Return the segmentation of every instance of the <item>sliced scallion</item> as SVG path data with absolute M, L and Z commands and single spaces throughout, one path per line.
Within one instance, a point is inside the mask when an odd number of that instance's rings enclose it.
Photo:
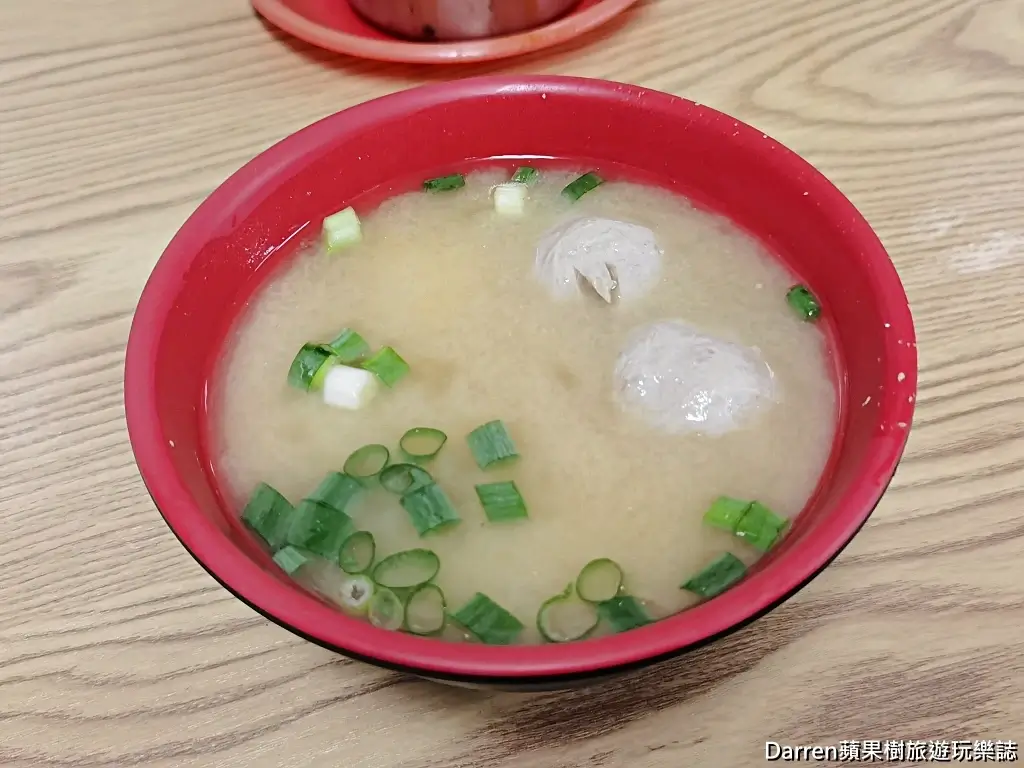
M 446 494 L 435 482 L 417 487 L 403 494 L 400 503 L 407 513 L 418 533 L 421 537 L 427 534 L 460 523 L 460 517 Z
M 360 364 L 362 368 L 373 373 L 388 387 L 392 387 L 410 371 L 409 365 L 392 347 L 383 347 Z
M 287 535 L 290 518 L 294 510 L 290 502 L 273 487 L 265 483 L 260 483 L 253 491 L 241 515 L 242 520 L 247 527 L 255 533 L 274 551 L 282 546 Z
M 511 182 L 525 184 L 529 184 L 537 180 L 539 173 L 534 167 L 524 166 L 517 169 L 511 178 Z
M 597 605 L 597 609 L 601 618 L 608 623 L 614 632 L 623 632 L 643 626 L 653 621 L 644 607 L 636 598 L 628 595 L 620 595 Z
M 481 469 L 485 469 L 495 464 L 516 459 L 519 455 L 515 446 L 503 422 L 499 420 L 495 420 L 477 427 L 467 437 L 470 449 L 476 462 Z
M 601 603 L 612 599 L 620 593 L 623 587 L 624 576 L 621 567 L 611 559 L 601 558 L 589 562 L 581 570 L 576 581 L 576 591 L 583 600 L 594 603 Z
M 349 574 L 357 574 L 364 573 L 372 566 L 375 556 L 375 541 L 373 535 L 367 531 L 356 531 L 347 537 L 341 546 L 338 561 L 342 570 Z
M 334 360 L 334 352 L 330 347 L 321 344 L 305 343 L 293 359 L 289 369 L 287 378 L 289 385 L 306 391 L 315 390 L 322 386 L 323 379 Z
M 330 560 L 336 560 L 344 541 L 352 534 L 354 527 L 352 520 L 346 513 L 334 507 L 307 499 L 299 504 L 289 526 L 286 543 L 294 547 Z
M 528 517 L 527 507 L 518 489 L 513 481 L 503 481 L 476 485 L 475 490 L 487 518 L 492 522 L 498 522 L 524 518 Z
M 414 589 L 406 601 L 405 614 L 405 627 L 409 632 L 419 635 L 431 635 L 440 631 L 445 626 L 447 606 L 445 597 L 441 589 L 433 583 L 425 583 Z
M 348 207 L 329 216 L 323 220 L 322 233 L 327 252 L 330 254 L 361 241 L 362 237 L 361 225 L 358 216 L 352 207 Z
M 431 549 L 417 548 L 394 553 L 379 561 L 372 571 L 372 578 L 378 585 L 395 590 L 407 589 L 430 582 L 440 570 L 440 559 Z
M 350 502 L 363 488 L 362 484 L 355 478 L 343 473 L 331 472 L 324 478 L 313 492 L 307 496 L 306 500 L 322 504 L 344 512 Z
M 605 181 L 595 173 L 589 172 L 582 175 L 567 185 L 562 191 L 562 195 L 574 202 L 590 191 L 601 185 Z
M 368 618 L 371 624 L 380 628 L 392 630 L 398 630 L 402 628 L 405 618 L 405 608 L 400 598 L 391 590 L 378 586 L 370 599 L 368 607 Z
M 506 645 L 514 643 L 522 631 L 524 626 L 516 617 L 482 593 L 476 593 L 467 603 L 451 615 L 452 619 L 462 626 L 483 643 L 494 645 Z
M 292 575 L 300 568 L 308 562 L 309 558 L 300 550 L 291 546 L 287 546 L 275 553 L 273 558 L 274 562 L 287 574 Z
M 362 447 L 353 452 L 346 460 L 343 466 L 343 474 L 358 480 L 365 480 L 377 477 L 387 465 L 390 458 L 390 451 L 386 446 L 379 444 L 371 444 Z
M 813 321 L 820 317 L 821 311 L 821 305 L 817 299 L 805 285 L 795 285 L 789 289 L 786 295 L 786 299 L 791 308 L 797 313 L 800 318 L 806 321 Z
M 408 430 L 404 433 L 399 442 L 399 447 L 408 458 L 415 461 L 428 461 L 437 455 L 447 440 L 447 436 L 442 430 L 426 427 L 416 427 Z
M 751 506 L 751 502 L 721 495 L 713 501 L 711 507 L 705 512 L 703 520 L 707 525 L 727 531 L 731 533 L 735 532 L 737 524 Z
M 342 582 L 339 591 L 339 599 L 343 609 L 352 614 L 359 615 L 366 613 L 376 590 L 375 586 L 370 578 L 364 575 L 351 575 Z
M 379 475 L 379 480 L 383 488 L 398 495 L 403 495 L 423 486 L 432 484 L 434 480 L 428 472 L 416 464 L 402 463 L 390 465 L 384 468 Z
M 430 192 L 450 191 L 465 187 L 465 177 L 461 174 L 452 174 L 423 181 L 423 190 Z
M 328 345 L 342 364 L 349 364 L 359 361 L 370 353 L 370 346 L 361 335 L 349 328 L 344 328 Z
M 537 617 L 537 627 L 543 638 L 550 642 L 566 642 L 583 639 L 592 632 L 599 622 L 598 614 L 594 605 L 583 601 L 573 594 L 573 586 L 571 583 L 562 593 L 546 600 L 540 607 Z
M 777 540 L 789 522 L 759 502 L 754 501 L 738 522 L 734 532 L 736 536 L 762 552 L 767 552 Z
M 734 555 L 728 552 L 723 554 L 702 570 L 683 584 L 681 588 L 696 594 L 705 599 L 715 597 L 743 578 L 746 574 L 746 566 Z

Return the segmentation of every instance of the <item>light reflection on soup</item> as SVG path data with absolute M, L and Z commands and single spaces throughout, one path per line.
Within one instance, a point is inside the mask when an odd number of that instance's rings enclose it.
M 716 560 L 723 579 L 738 565 L 727 552 L 749 567 L 762 553 L 755 530 L 744 537 L 704 522 L 704 514 L 720 496 L 761 502 L 736 508 L 753 525 L 759 509 L 791 517 L 805 505 L 827 460 L 833 434 L 835 402 L 824 336 L 813 323 L 802 322 L 785 300 L 794 278 L 735 226 L 659 189 L 608 181 L 572 203 L 559 193 L 577 174 L 544 172 L 532 186 L 521 216 L 495 213 L 490 191 L 508 172 L 472 173 L 463 189 L 398 196 L 362 218 L 362 242 L 331 255 L 312 245 L 252 300 L 215 378 L 216 466 L 227 495 L 240 511 L 254 488 L 263 481 L 297 504 L 362 446 L 383 444 L 400 463 L 398 440 L 412 427 L 441 430 L 449 438 L 424 468 L 461 520 L 420 537 L 408 505 L 374 481 L 344 505 L 355 529 L 373 534 L 373 562 L 406 550 L 428 549 L 441 564 L 426 590 L 415 589 L 417 561 L 392 574 L 399 603 L 381 602 L 374 620 L 381 626 L 400 627 L 403 601 L 416 631 L 448 639 L 482 639 L 486 642 L 538 642 L 537 613 L 547 603 L 554 640 L 619 630 L 684 609 L 702 598 L 681 586 Z M 773 375 L 770 401 L 713 434 L 659 428 L 657 414 L 626 409 L 617 395 L 616 366 L 638 329 L 673 320 L 759 357 Z M 535 250 L 546 234 L 573 216 L 638 224 L 595 232 L 652 232 L 661 251 L 656 281 L 645 272 L 644 290 L 610 297 L 608 286 L 631 277 L 609 273 L 612 282 L 590 291 L 585 275 L 573 291 L 558 296 L 537 276 Z M 374 350 L 390 345 L 409 364 L 409 372 L 356 410 L 330 407 L 319 394 L 287 385 L 289 366 L 303 343 L 331 341 L 344 327 L 358 331 Z M 293 575 L 352 613 L 366 611 L 374 585 L 368 576 L 342 586 L 346 576 L 335 564 L 313 557 Z M 519 457 L 481 470 L 466 439 L 472 429 L 500 420 Z M 516 513 L 515 497 L 504 494 L 505 519 L 488 519 L 475 486 L 512 480 L 526 508 L 525 518 Z M 614 573 L 599 567 L 585 589 L 605 602 L 596 608 L 579 603 L 575 582 L 585 564 L 603 557 L 620 566 L 623 582 L 617 591 Z M 469 633 L 451 618 L 435 633 L 442 594 L 449 613 L 466 623 L 489 622 L 494 632 Z M 731 387 L 729 365 L 695 366 L 691 370 L 715 370 L 714 396 Z M 672 370 L 651 370 L 648 385 L 689 370 L 676 356 Z M 332 553 L 341 545 L 326 535 L 318 541 Z M 368 562 L 365 535 L 357 559 Z M 492 487 L 492 504 L 504 489 Z

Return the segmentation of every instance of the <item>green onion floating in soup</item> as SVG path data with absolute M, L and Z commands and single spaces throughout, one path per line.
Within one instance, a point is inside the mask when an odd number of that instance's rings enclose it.
M 478 592 L 465 604 L 451 615 L 452 619 L 467 630 L 482 643 L 494 645 L 509 645 L 516 641 L 524 628 L 523 624 L 511 613 L 485 595 Z
M 423 486 L 434 484 L 433 476 L 417 464 L 403 463 L 390 465 L 381 471 L 379 478 L 381 485 L 385 490 L 401 496 Z
M 399 449 L 412 461 L 428 461 L 437 455 L 447 441 L 447 435 L 441 430 L 428 427 L 417 427 L 407 430 L 399 440 Z
M 420 586 L 434 579 L 440 569 L 440 561 L 436 553 L 428 549 L 419 548 L 402 551 L 392 554 L 377 563 L 372 572 L 373 581 L 381 586 L 394 590 L 401 590 Z
M 405 627 L 410 633 L 420 635 L 431 635 L 440 631 L 445 626 L 447 605 L 443 591 L 436 585 L 432 583 L 425 583 L 413 589 L 406 602 L 405 611 Z
M 405 360 L 391 347 L 383 347 L 369 358 L 362 362 L 361 367 L 365 370 L 374 373 L 381 382 L 391 388 L 411 370 Z
M 343 581 L 339 590 L 339 601 L 345 611 L 354 615 L 362 615 L 367 613 L 371 601 L 376 591 L 374 583 L 366 575 L 352 575 Z
M 563 592 L 547 600 L 542 604 L 537 616 L 537 628 L 543 638 L 549 642 L 568 642 L 585 638 L 595 629 L 599 622 L 599 617 L 595 606 L 578 598 L 574 593 L 573 585 L 569 584 Z
M 436 483 L 429 483 L 405 492 L 400 499 L 401 506 L 405 509 L 416 530 L 421 537 L 459 523 L 461 519 L 448 497 Z
M 457 190 L 465 186 L 466 182 L 463 174 L 452 174 L 445 176 L 429 179 L 423 182 L 423 190 L 429 192 L 440 192 Z
M 304 565 L 310 560 L 301 550 L 294 547 L 288 546 L 275 553 L 273 560 L 283 571 L 289 575 L 293 575 Z
M 358 574 L 366 572 L 372 566 L 376 552 L 376 547 L 373 535 L 367 531 L 356 531 L 347 537 L 341 546 L 338 558 L 338 564 L 343 571 L 349 574 Z
M 714 597 L 720 594 L 743 578 L 746 574 L 746 566 L 734 554 L 726 552 L 717 558 L 710 564 L 684 583 L 681 588 L 706 599 Z
M 241 515 L 243 523 L 266 543 L 273 552 L 284 544 L 294 509 L 290 502 L 274 488 L 265 483 L 260 483 L 253 491 Z
M 650 624 L 653 620 L 644 607 L 636 598 L 628 595 L 621 595 L 597 604 L 597 609 L 600 616 L 615 632 L 623 632 Z
M 527 507 L 514 481 L 501 481 L 475 485 L 475 491 L 487 518 L 492 522 L 498 522 L 519 519 L 528 517 Z
M 714 500 L 710 508 L 705 512 L 703 520 L 707 525 L 734 533 L 737 525 L 745 513 L 750 509 L 752 502 L 725 496 L 720 496 Z
M 335 361 L 334 351 L 328 345 L 309 343 L 305 343 L 296 355 L 289 369 L 287 379 L 289 384 L 293 387 L 307 391 L 321 389 L 327 374 Z
M 343 473 L 362 482 L 377 477 L 388 464 L 390 457 L 390 450 L 382 444 L 370 444 L 359 448 L 347 458 L 343 466 Z
M 286 540 L 287 544 L 330 560 L 336 559 L 343 543 L 354 530 L 353 520 L 343 511 L 319 502 L 306 499 L 299 504 L 290 524 Z
M 570 201 L 574 202 L 580 199 L 581 197 L 604 183 L 603 179 L 595 173 L 589 172 L 582 175 L 570 183 L 563 189 L 561 194 Z
M 390 630 L 400 630 L 405 622 L 405 608 L 400 598 L 391 590 L 378 586 L 370 599 L 367 612 L 367 616 L 371 624 L 377 627 Z
M 363 486 L 354 478 L 342 473 L 330 472 L 318 485 L 314 491 L 307 496 L 306 500 L 316 502 L 344 511 L 351 500 L 363 490 Z
M 601 558 L 590 561 L 582 568 L 575 584 L 577 593 L 581 599 L 594 603 L 600 603 L 610 600 L 615 597 L 622 591 L 624 579 L 623 572 L 620 566 L 612 560 L 607 558 Z
M 787 292 L 786 297 L 787 301 L 800 318 L 806 321 L 813 321 L 819 318 L 821 313 L 821 306 L 817 299 L 805 285 L 795 285 Z
M 495 420 L 477 427 L 467 437 L 471 452 L 480 469 L 487 469 L 493 465 L 513 460 L 519 457 L 516 447 L 502 421 Z
M 739 538 L 762 552 L 766 552 L 773 546 L 787 526 L 789 522 L 759 502 L 755 501 L 737 523 L 734 533 Z
M 333 254 L 362 240 L 361 224 L 357 215 L 352 207 L 348 207 L 323 219 L 322 233 L 324 244 L 328 253 Z
M 362 359 L 370 353 L 370 346 L 361 335 L 349 328 L 345 328 L 327 345 L 342 364 L 352 364 Z
M 522 166 L 515 171 L 511 178 L 511 183 L 528 185 L 536 182 L 539 176 L 539 171 L 533 167 L 527 166 Z

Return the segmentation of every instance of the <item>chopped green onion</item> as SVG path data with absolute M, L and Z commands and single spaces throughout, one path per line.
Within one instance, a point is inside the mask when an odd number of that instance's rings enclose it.
M 424 486 L 435 483 L 432 477 L 426 470 L 415 464 L 402 463 L 391 465 L 382 470 L 378 478 L 383 488 L 398 495 L 403 495 Z
M 328 345 L 341 363 L 346 364 L 354 363 L 368 355 L 370 351 L 369 345 L 361 335 L 351 329 L 345 328 Z
M 576 591 L 583 600 L 594 603 L 601 603 L 612 599 L 620 593 L 623 587 L 624 576 L 621 567 L 611 559 L 605 558 L 600 558 L 587 563 L 581 570 L 576 581 Z
M 450 175 L 429 179 L 423 182 L 423 190 L 430 192 L 450 191 L 465 187 L 465 177 L 461 174 L 452 174 Z
M 739 521 L 751 506 L 751 502 L 721 495 L 714 500 L 711 506 L 704 514 L 703 521 L 710 526 L 734 533 Z
M 767 552 L 777 540 L 789 522 L 759 502 L 755 501 L 739 521 L 734 532 L 736 536 L 762 552 Z
M 342 582 L 339 592 L 339 598 L 342 606 L 347 612 L 358 615 L 366 613 L 376 590 L 375 585 L 366 575 L 352 575 Z
M 383 347 L 372 356 L 361 363 L 362 368 L 373 373 L 388 387 L 392 387 L 410 371 L 409 365 L 392 347 Z
M 424 427 L 416 427 L 406 431 L 399 442 L 399 446 L 403 453 L 411 460 L 426 461 L 436 456 L 447 440 L 447 435 L 442 431 L 434 428 Z
M 351 499 L 364 489 L 362 484 L 355 478 L 343 473 L 331 472 L 326 476 L 312 493 L 306 497 L 307 501 L 316 502 L 344 512 Z
M 593 172 L 589 172 L 582 175 L 567 185 L 562 191 L 562 195 L 574 202 L 590 191 L 601 185 L 604 180 Z
M 794 285 L 787 293 L 786 298 L 788 303 L 801 318 L 806 321 L 812 321 L 817 319 L 821 313 L 821 306 L 819 302 L 809 289 L 802 285 Z
M 524 166 L 517 169 L 511 178 L 511 182 L 525 184 L 529 184 L 537 180 L 539 173 L 534 167 Z
M 331 254 L 345 247 L 360 242 L 362 238 L 361 225 L 357 215 L 352 207 L 348 207 L 323 219 L 322 229 L 323 237 L 327 252 Z
M 643 626 L 653 621 L 641 603 L 634 597 L 627 595 L 620 595 L 597 605 L 598 613 L 611 627 L 616 632 L 623 632 Z
M 405 617 L 405 608 L 400 598 L 389 589 L 378 587 L 374 591 L 368 606 L 368 618 L 371 624 L 377 627 L 390 630 L 399 630 L 403 626 Z
M 470 449 L 476 462 L 481 469 L 485 469 L 494 464 L 518 458 L 519 454 L 503 422 L 499 420 L 495 420 L 477 427 L 467 437 Z
M 408 514 L 414 526 L 421 537 L 431 532 L 459 523 L 461 519 L 446 494 L 435 482 L 427 485 L 423 485 L 406 492 L 401 498 L 401 504 Z
M 286 573 L 291 575 L 308 562 L 309 558 L 300 550 L 291 546 L 287 546 L 277 552 L 273 558 L 274 562 Z
M 351 518 L 344 512 L 334 507 L 308 499 L 300 503 L 289 527 L 286 542 L 297 548 L 320 556 L 326 559 L 336 561 L 343 543 L 351 534 L 354 528 Z
M 405 615 L 405 627 L 409 632 L 419 635 L 431 635 L 437 633 L 444 627 L 446 619 L 447 603 L 442 590 L 433 583 L 427 583 L 419 586 L 410 594 L 406 602 Z
M 242 522 L 261 538 L 273 550 L 279 549 L 283 544 L 287 535 L 290 518 L 294 510 L 290 502 L 274 488 L 265 483 L 260 483 L 254 490 L 242 513 Z
M 698 595 L 706 599 L 714 597 L 723 592 L 746 575 L 746 566 L 734 554 L 726 552 L 682 585 L 681 588 Z
M 346 538 L 341 546 L 338 561 L 342 570 L 350 574 L 359 574 L 368 570 L 373 563 L 375 555 L 375 541 L 373 535 L 367 531 L 356 531 Z
M 344 474 L 358 480 L 370 479 L 379 475 L 387 465 L 390 458 L 390 451 L 386 446 L 379 444 L 371 444 L 362 447 L 353 452 L 346 460 L 343 466 Z
M 592 604 L 583 601 L 573 595 L 573 585 L 569 584 L 562 593 L 546 600 L 540 607 L 537 617 L 537 627 L 543 638 L 550 642 L 566 642 L 583 639 L 592 632 L 599 622 L 597 610 Z
M 528 517 L 527 507 L 513 480 L 475 485 L 475 491 L 487 517 L 492 522 L 497 522 L 524 518 Z
M 482 593 L 476 593 L 470 600 L 450 617 L 482 642 L 493 645 L 510 645 L 517 639 L 524 626 L 516 617 Z
M 296 355 L 289 369 L 287 379 L 291 386 L 307 391 L 319 389 L 327 372 L 334 361 L 334 352 L 329 346 L 319 344 L 305 343 Z
M 440 568 L 440 561 L 436 553 L 428 549 L 419 548 L 393 553 L 376 564 L 372 573 L 373 581 L 381 586 L 395 590 L 406 589 L 419 586 L 431 581 L 437 574 Z

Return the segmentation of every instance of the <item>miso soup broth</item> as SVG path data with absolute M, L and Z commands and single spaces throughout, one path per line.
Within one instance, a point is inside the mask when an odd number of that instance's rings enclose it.
M 689 607 L 730 587 L 779 538 L 813 492 L 830 453 L 836 407 L 826 339 L 814 322 L 816 301 L 764 248 L 729 222 L 662 190 L 616 181 L 572 183 L 580 174 L 542 171 L 527 184 L 508 185 L 508 170 L 481 172 L 391 199 L 373 211 L 346 212 L 327 221 L 328 235 L 305 248 L 250 301 L 214 378 L 213 434 L 217 475 L 229 500 L 250 525 L 277 553 L 277 561 L 299 581 L 352 614 L 369 610 L 376 625 L 452 639 L 502 643 L 543 641 L 536 620 L 544 602 L 559 595 L 542 622 L 556 642 L 628 629 Z M 426 453 L 447 437 L 434 458 L 419 461 L 422 472 L 392 472 L 388 491 L 381 482 L 382 448 L 363 453 L 360 481 L 341 474 L 348 458 L 363 446 L 384 445 L 392 463 L 417 464 L 400 451 L 399 439 L 413 427 L 437 431 L 418 435 Z M 292 365 L 305 344 L 306 362 Z

